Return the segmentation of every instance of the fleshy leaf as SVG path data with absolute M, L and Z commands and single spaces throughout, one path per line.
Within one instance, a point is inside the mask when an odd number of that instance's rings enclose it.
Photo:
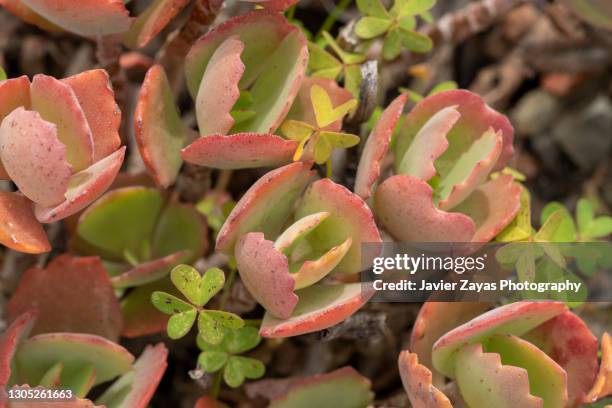
M 274 245 L 275 249 L 280 252 L 285 252 L 291 248 L 299 239 L 305 236 L 313 230 L 324 220 L 329 216 L 329 212 L 321 212 L 309 215 L 298 220 L 290 226 L 275 240 Z
M 174 199 L 170 199 L 163 210 L 156 224 L 152 240 L 151 249 L 154 256 L 167 256 L 177 252 L 188 250 L 191 252 L 186 262 L 192 262 L 201 257 L 208 247 L 206 219 L 192 205 L 181 203 Z
M 185 161 L 202 166 L 223 169 L 235 169 L 278 166 L 290 163 L 292 156 L 298 145 L 297 141 L 289 140 L 271 134 L 239 133 L 230 136 L 218 135 L 210 135 L 198 139 L 182 150 L 181 155 Z
M 254 298 L 270 313 L 283 319 L 290 317 L 298 301 L 298 296 L 294 293 L 295 283 L 294 277 L 290 275 L 287 257 L 275 248 L 273 242 L 265 239 L 263 233 L 252 232 L 241 236 L 236 245 L 235 254 L 237 266 L 242 281 Z
M 308 215 L 321 212 L 329 212 L 330 216 L 320 224 L 318 228 L 305 238 L 311 246 L 315 253 L 324 253 L 332 247 L 342 244 L 350 236 L 352 240 L 352 244 L 348 252 L 334 270 L 334 272 L 351 274 L 359 272 L 363 264 L 367 264 L 370 260 L 362 258 L 362 243 L 377 244 L 381 242 L 380 234 L 374 222 L 373 215 L 371 211 L 364 201 L 344 187 L 328 179 L 322 179 L 313 183 L 305 193 L 296 211 L 296 218 L 301 218 Z M 372 252 L 372 257 L 377 256 Z
M 121 141 L 118 133 L 121 120 L 121 112 L 115 100 L 114 92 L 111 87 L 108 73 L 102 69 L 94 69 L 60 80 L 72 88 L 84 113 L 92 133 L 94 152 L 94 162 L 98 161 L 111 154 L 119 148 Z
M 527 239 L 532 235 L 531 216 L 531 198 L 528 189 L 524 187 L 521 187 L 520 202 L 520 209 L 517 215 L 512 222 L 501 231 L 496 237 L 496 241 L 505 242 L 514 242 Z
M 124 42 L 129 48 L 140 48 L 144 47 L 189 3 L 189 0 L 156 0 L 148 6 L 146 10 L 141 13 L 132 24 L 130 29 L 125 33 Z
M 440 197 L 439 208 L 443 210 L 449 210 L 459 204 L 479 185 L 487 178 L 490 172 L 495 165 L 501 152 L 502 144 L 502 137 L 500 132 L 495 133 L 491 128 L 481 136 L 482 137 L 474 142 L 462 156 L 460 156 L 456 162 L 445 176 L 440 179 L 437 191 Z
M 78 369 L 69 375 L 59 379 L 61 380 L 60 386 L 64 388 L 72 389 L 76 396 L 81 398 L 86 396 L 93 386 L 96 378 L 96 373 L 94 365 L 89 363 L 83 365 Z M 62 367 L 63 369 L 63 362 Z
M 120 308 L 107 274 L 99 259 L 95 257 L 74 258 L 68 255 L 62 255 L 53 259 L 45 269 L 33 268 L 27 270 L 21 279 L 19 285 L 7 305 L 6 314 L 8 322 L 13 321 L 30 308 L 39 308 L 39 317 L 33 329 L 33 334 L 55 332 L 70 332 L 96 334 L 115 341 L 119 338 L 122 322 Z
M 103 383 L 129 371 L 135 358 L 124 348 L 117 344 L 98 336 L 88 334 L 72 333 L 51 333 L 37 335 L 25 341 L 18 351 L 16 357 L 19 376 L 23 378 L 29 383 L 37 383 L 49 366 L 61 361 L 64 365 L 63 375 L 67 375 L 88 363 L 94 366 L 96 373 L 95 385 Z
M 515 217 L 519 211 L 520 207 L 520 201 L 521 189 L 520 185 L 514 182 L 512 176 L 508 175 L 504 175 L 492 180 L 488 181 L 475 189 L 470 196 L 453 210 L 467 215 L 473 220 L 476 225 L 476 231 L 472 239 L 473 242 L 488 242 L 507 226 Z
M 123 146 L 112 154 L 94 164 L 86 169 L 72 175 L 65 196 L 67 200 L 54 207 L 46 207 L 35 205 L 35 214 L 39 222 L 48 223 L 60 220 L 78 212 L 100 197 L 111 185 L 119 171 L 123 162 L 126 148 Z
M 31 105 L 30 98 L 30 81 L 26 75 L 16 78 L 8 79 L 0 82 L 0 100 L 3 102 L 0 105 L 0 124 L 4 118 L 18 107 L 22 107 L 29 110 Z M 0 180 L 9 180 L 9 177 L 0 160 Z M 4 3 L 0 0 L 0 4 Z
M 75 8 L 70 0 L 50 1 L 52 0 L 23 0 L 21 1 L 34 11 L 53 23 L 71 32 L 87 37 L 94 37 L 125 32 L 128 30 L 131 24 L 129 13 L 121 0 L 83 0 L 79 2 L 79 7 Z
M 305 261 L 294 275 L 295 283 L 295 289 L 301 289 L 312 285 L 322 279 L 335 269 L 338 264 L 340 263 L 351 247 L 352 243 L 352 238 L 348 237 L 343 243 L 332 248 L 320 257 L 318 259 Z
M 467 344 L 479 343 L 494 334 L 511 334 L 520 336 L 528 332 L 532 329 L 564 312 L 567 308 L 563 302 L 544 301 L 540 302 L 524 301 L 505 305 L 492 310 L 452 330 L 436 341 L 433 347 L 433 364 L 436 369 L 448 377 L 454 378 L 455 370 L 460 364 L 455 365 L 456 353 L 460 348 Z
M 448 133 L 459 119 L 460 115 L 455 106 L 449 106 L 434 114 L 417 133 L 409 147 L 406 151 L 401 159 L 398 171 L 400 173 L 414 176 L 424 181 L 428 181 L 437 174 L 434 166 L 435 160 L 442 155 L 449 145 L 446 137 Z
M 146 408 L 148 405 L 167 367 L 167 360 L 168 350 L 162 342 L 154 346 L 148 345 L 133 365 L 134 371 L 123 375 L 110 386 L 96 401 L 96 403 L 102 404 L 109 408 Z
M 188 141 L 190 131 L 182 122 L 174 102 L 172 92 L 164 69 L 159 65 L 154 65 L 147 73 L 141 88 L 134 116 L 135 136 L 143 161 L 159 185 L 167 187 L 174 182 L 182 164 L 182 160 L 180 156 L 180 151 Z
M 48 240 L 46 233 L 39 222 L 35 218 L 32 208 L 33 204 L 30 200 L 20 194 L 11 192 L 0 191 L 0 243 L 8 247 L 21 252 L 37 254 L 51 251 L 51 246 Z
M 493 406 L 501 408 L 513 408 L 517 407 L 534 408 L 543 408 L 543 400 L 530 394 L 528 374 L 524 368 L 502 365 L 499 354 L 493 353 L 483 353 L 481 344 L 470 344 L 462 347 L 457 353 L 457 365 L 456 369 L 458 385 L 462 396 L 468 405 L 476 407 L 485 406 Z
M 93 245 L 114 255 L 117 259 L 121 259 L 125 251 L 135 254 L 140 254 L 142 242 L 149 239 L 152 235 L 164 201 L 159 191 L 151 188 L 141 187 L 126 187 L 110 191 L 105 195 L 80 216 L 77 232 L 82 239 Z M 117 234 L 117 226 L 121 226 L 122 234 Z
M 38 113 L 33 111 L 27 111 L 22 108 L 17 108 L 4 119 L 0 128 L 0 156 L 5 169 L 10 177 L 19 188 L 22 193 L 34 202 L 49 206 L 58 204 L 62 202 L 72 173 L 72 166 L 66 161 L 66 146 L 58 139 L 56 126 L 42 119 Z
M 290 337 L 325 329 L 341 322 L 350 316 L 363 306 L 375 292 L 369 285 L 358 283 L 352 284 L 319 284 L 297 291 L 298 296 L 300 300 L 294 309 L 292 315 L 288 319 L 282 320 L 275 317 L 269 313 L 265 313 L 260 332 L 261 336 L 267 338 L 279 338 Z
M 438 339 L 446 333 L 483 313 L 488 310 L 491 305 L 489 302 L 435 302 L 427 301 L 421 308 L 415 322 L 411 333 L 410 344 L 410 348 L 418 357 L 421 364 L 432 370 L 434 384 L 439 385 L 444 385 L 442 376 L 433 369 L 432 356 L 432 346 Z
M 291 380 L 287 391 L 271 401 L 270 408 L 288 408 L 318 406 L 325 406 L 330 405 L 336 408 L 349 408 L 369 406 L 373 400 L 373 394 L 370 389 L 371 381 L 360 374 L 350 366 L 346 366 L 329 373 Z
M 241 0 L 250 3 L 255 3 L 260 6 L 268 10 L 282 12 L 298 2 L 298 0 Z
M 52 366 L 48 369 L 40 380 L 39 385 L 46 388 L 50 388 L 57 389 L 61 384 L 61 373 L 63 369 L 63 363 L 59 362 Z
M 403 385 L 408 395 L 412 408 L 452 408 L 452 405 L 446 396 L 432 384 L 432 374 L 430 370 L 423 365 L 419 364 L 417 355 L 406 351 L 402 351 L 399 356 L 398 361 L 399 370 Z
M 142 263 L 129 270 L 111 278 L 110 281 L 115 288 L 124 288 L 143 285 L 155 281 L 164 277 L 170 272 L 170 268 L 174 265 L 189 258 L 192 252 L 188 250 L 184 250 L 150 261 Z
M 165 278 L 145 285 L 133 288 L 123 300 L 121 304 L 124 324 L 121 335 L 130 338 L 163 332 L 166 330 L 169 316 L 156 309 L 151 302 L 151 296 L 154 291 L 162 291 L 179 294 L 176 290 L 169 279 Z
M 38 315 L 38 311 L 34 310 L 29 310 L 16 318 L 6 329 L 0 338 L 0 390 L 4 388 L 9 382 L 12 377 L 12 373 L 15 369 L 15 364 L 13 358 L 22 341 L 28 337 Z
M 585 402 L 593 402 L 599 399 L 612 394 L 612 342 L 609 334 L 607 332 L 603 334 L 601 342 L 601 363 L 597 377 L 593 386 L 585 398 Z
M 376 191 L 375 200 L 375 211 L 385 229 L 397 240 L 417 242 L 470 242 L 475 233 L 476 227 L 473 220 L 464 214 L 439 211 L 433 204 L 433 190 L 427 183 L 415 177 L 406 175 L 397 175 L 389 178 L 382 183 Z
M 583 320 L 570 311 L 566 311 L 527 333 L 523 337 L 540 348 L 554 360 L 567 372 L 569 405 L 574 405 L 582 401 L 591 388 L 596 378 L 598 369 L 597 352 L 597 340 L 586 325 Z
M 61 28 L 50 22 L 25 5 L 21 0 L 0 0 L 0 5 L 12 14 L 28 24 L 32 24 L 44 30 L 51 31 L 61 31 Z
M 274 240 L 287 220 L 293 208 L 294 203 L 312 177 L 311 164 L 306 162 L 296 162 L 271 171 L 262 176 L 242 197 L 226 220 L 217 237 L 216 249 L 222 252 L 231 253 L 238 238 L 247 232 L 256 231 L 262 232 L 269 238 Z
M 66 145 L 66 153 L 68 162 L 72 165 L 75 171 L 80 171 L 93 163 L 94 153 L 93 136 L 84 112 L 80 105 L 75 93 L 69 85 L 49 76 L 39 74 L 34 76 L 30 88 L 32 109 L 38 112 L 43 119 L 57 125 L 57 136 L 62 143 Z
M 245 70 L 245 66 L 241 61 L 240 57 L 244 49 L 244 43 L 236 36 L 232 36 L 223 41 L 217 48 L 208 63 L 202 78 L 196 99 L 196 113 L 199 132 L 202 137 L 212 134 L 227 134 L 234 124 L 234 120 L 230 113 L 240 95 L 238 84 Z
M 7 408 L 55 408 L 58 406 L 57 401 L 40 401 L 23 399 L 21 400 L 11 401 Z M 62 402 L 62 408 L 103 408 L 105 407 L 94 405 L 93 402 L 87 399 L 75 398 L 70 400 Z M 31 387 L 26 384 L 19 386 L 27 392 L 28 389 L 44 391 L 46 393 L 50 392 L 50 390 L 42 387 Z
M 381 172 L 381 165 L 386 155 L 393 131 L 400 117 L 408 96 L 400 95 L 384 110 L 368 138 L 365 145 L 358 167 L 354 192 L 366 201 L 371 196 L 374 184 L 377 182 Z
M 427 97 L 417 104 L 413 110 L 409 113 L 398 136 L 396 148 L 396 171 L 400 170 L 401 160 L 418 132 L 434 114 L 447 107 L 454 106 L 461 115 L 459 119 L 448 133 L 447 138 L 449 145 L 445 152 L 436 160 L 435 166 L 441 177 L 445 176 L 456 161 L 466 150 L 490 128 L 502 132 L 503 144 L 502 151 L 494 169 L 501 170 L 507 163 L 513 153 L 512 143 L 513 139 L 513 129 L 507 117 L 495 111 L 486 105 L 483 99 L 476 94 L 465 90 L 450 90 L 432 95 Z
M 202 277 L 195 268 L 187 265 L 179 265 L 172 270 L 171 275 L 171 279 L 173 283 L 189 301 L 197 306 L 203 306 L 224 287 L 225 280 L 225 276 L 222 270 L 218 268 L 209 268 Z
M 319 128 L 323 128 L 330 125 L 335 122 L 340 120 L 349 112 L 356 107 L 357 101 L 353 99 L 334 107 L 331 99 L 323 87 L 315 84 L 310 87 L 310 95 L 316 121 Z

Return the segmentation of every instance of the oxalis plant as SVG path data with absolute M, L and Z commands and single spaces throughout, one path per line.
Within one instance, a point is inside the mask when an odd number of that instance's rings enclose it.
M 506 115 L 486 104 L 490 97 L 462 89 L 435 70 L 438 59 L 420 63 L 441 39 L 454 43 L 489 28 L 509 2 L 483 1 L 435 23 L 435 0 L 339 0 L 315 32 L 296 0 L 247 0 L 235 3 L 212 0 L 0 0 L 3 9 L 36 28 L 37 36 L 84 43 L 85 55 L 95 46 L 98 67 L 61 79 L 43 73 L 14 77 L 13 53 L 0 44 L 0 93 L 0 200 L 1 286 L 8 299 L 2 313 L 0 344 L 0 408 L 139 408 L 180 405 L 207 408 L 238 406 L 361 408 L 376 406 L 427 408 L 469 407 L 530 408 L 609 407 L 612 403 L 612 341 L 590 304 L 562 299 L 509 302 L 427 302 L 418 306 L 367 304 L 375 290 L 359 278 L 384 242 L 464 243 L 475 249 L 489 242 L 498 244 L 497 261 L 525 281 L 538 281 L 555 274 L 585 283 L 612 266 L 610 255 L 594 249 L 612 234 L 612 221 L 593 193 L 579 200 L 572 211 L 559 201 L 543 205 L 528 192 L 529 178 L 509 166 L 514 155 L 514 128 Z M 610 7 L 602 0 L 560 0 L 549 13 L 574 18 L 565 28 L 581 46 L 594 29 L 611 29 Z M 70 392 L 73 399 L 55 402 L 6 399 L 12 389 Z M 421 71 L 418 83 L 395 83 L 396 70 L 403 78 Z M 394 366 L 398 367 L 379 375 L 379 365 Z M 565 271 L 570 263 L 578 268 L 573 276 Z

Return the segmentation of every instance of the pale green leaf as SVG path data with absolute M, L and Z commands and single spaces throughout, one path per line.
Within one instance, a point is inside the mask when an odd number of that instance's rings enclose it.
M 193 306 L 182 300 L 174 296 L 164 292 L 156 291 L 151 294 L 151 301 L 156 308 L 160 311 L 166 314 L 174 314 L 184 312 L 191 310 L 195 310 Z
M 406 15 L 408 16 L 404 16 L 399 19 L 399 27 L 405 30 L 414 30 L 416 27 L 416 19 L 414 16 Z
M 393 28 L 387 32 L 383 45 L 383 58 L 387 60 L 391 60 L 395 58 L 400 54 L 402 45 L 402 40 L 399 28 Z
M 311 101 L 314 111 L 318 127 L 323 128 L 341 119 L 349 112 L 356 107 L 357 102 L 354 98 L 336 107 L 334 107 L 331 99 L 325 90 L 325 89 L 318 85 L 313 85 L 310 91 Z
M 432 88 L 428 94 L 428 96 L 429 96 L 442 92 L 450 90 L 453 90 L 458 88 L 458 84 L 454 81 L 446 81 L 438 84 Z
M 217 345 L 223 340 L 224 334 L 224 327 L 219 321 L 209 314 L 209 311 L 204 311 L 200 313 L 198 320 L 198 328 L 199 334 L 204 341 L 213 345 Z
M 608 216 L 599 217 L 592 221 L 588 226 L 583 232 L 584 236 L 591 238 L 601 238 L 606 237 L 612 233 L 612 217 Z
M 391 25 L 391 21 L 390 20 L 374 17 L 364 17 L 359 20 L 355 26 L 355 34 L 361 38 L 366 39 L 371 39 L 379 36 L 386 32 Z
M 431 39 L 427 36 L 418 32 L 410 30 L 400 29 L 401 35 L 401 42 L 403 47 L 411 51 L 419 53 L 425 53 L 430 51 L 433 47 L 433 43 Z
M 313 134 L 315 130 L 312 126 L 304 122 L 290 119 L 283 122 L 280 128 L 282 134 L 286 136 L 290 140 L 302 141 L 309 138 Z
M 172 339 L 177 339 L 181 338 L 187 334 L 191 329 L 195 321 L 198 312 L 194 309 L 190 310 L 172 315 L 168 321 L 167 326 L 167 330 L 168 336 Z
M 578 201 L 576 209 L 576 219 L 579 231 L 582 233 L 587 230 L 590 224 L 594 218 L 594 211 L 592 205 L 587 199 L 583 198 Z
M 228 359 L 228 354 L 222 351 L 204 351 L 199 355 L 198 362 L 204 371 L 210 373 L 215 372 L 221 369 L 226 363 Z
M 235 354 L 243 353 L 254 348 L 259 344 L 261 340 L 258 329 L 252 326 L 245 326 L 238 329 L 228 331 L 224 339 L 223 344 L 228 352 Z
M 337 69 L 339 73 L 341 69 L 342 63 L 331 54 L 326 51 L 315 43 L 310 42 L 308 43 L 309 59 L 309 70 L 314 71 L 318 71 L 330 69 Z
M 435 0 L 396 0 L 394 5 L 392 9 L 392 12 L 400 16 L 411 15 L 417 15 L 426 12 L 430 9 L 435 5 Z
M 333 148 L 330 142 L 325 138 L 319 137 L 316 141 L 314 148 L 314 159 L 317 164 L 322 164 L 326 162 L 330 158 Z
M 342 61 L 345 64 L 360 64 L 366 60 L 366 56 L 359 54 L 350 53 L 345 51 L 339 46 L 331 35 L 327 31 L 323 31 L 322 35 L 326 42 L 334 51 Z
M 342 148 L 349 148 L 358 145 L 361 139 L 356 135 L 338 132 L 325 131 L 320 134 L 321 137 L 326 139 L 330 142 L 333 147 Z
M 357 0 L 357 6 L 360 12 L 365 15 L 380 18 L 389 18 L 389 14 L 385 8 L 379 0 Z
M 205 313 L 210 317 L 217 321 L 222 326 L 229 329 L 238 329 L 244 326 L 244 321 L 237 315 L 233 313 L 224 311 L 216 310 L 207 310 L 202 313 Z
M 7 78 L 6 72 L 4 71 L 2 67 L 0 67 L 0 81 L 6 80 Z

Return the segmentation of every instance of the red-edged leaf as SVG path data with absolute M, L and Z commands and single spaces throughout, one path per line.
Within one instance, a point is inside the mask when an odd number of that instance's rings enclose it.
M 305 77 L 294 102 L 286 118 L 304 122 L 314 126 L 318 125 L 317 124 L 311 99 L 311 86 L 317 85 L 323 88 L 331 99 L 333 106 L 339 106 L 352 99 L 352 94 L 348 91 L 337 84 L 337 82 L 331 79 L 315 77 Z M 323 130 L 337 132 L 341 130 L 342 124 L 342 120 L 338 120 L 323 128 Z
M 511 334 L 520 336 L 528 332 L 532 329 L 564 312 L 567 308 L 563 302 L 544 301 L 540 302 L 527 301 L 508 304 L 492 310 L 452 330 L 439 339 L 433 346 L 433 364 L 436 369 L 449 377 L 454 378 L 456 351 L 467 344 L 473 344 L 482 341 L 495 334 Z
M 162 342 L 154 346 L 148 345 L 136 361 L 133 366 L 134 371 L 125 374 L 113 383 L 96 401 L 97 403 L 115 407 L 143 408 L 147 407 L 167 367 L 167 361 L 168 351 L 166 347 Z M 128 390 L 126 394 L 126 387 Z
M 598 374 L 595 383 L 585 398 L 584 401 L 588 403 L 594 402 L 601 398 L 612 395 L 612 341 L 610 336 L 607 332 L 603 334 L 601 341 L 601 362 Z
M 8 408 L 58 408 L 58 401 L 29 401 L 26 399 L 24 400 L 11 401 L 7 407 Z M 90 399 L 75 398 L 73 399 L 62 402 L 62 408 L 104 408 L 104 407 L 95 405 Z M 51 390 L 40 387 L 31 387 L 25 384 L 18 386 L 23 389 L 44 390 L 45 393 L 40 395 L 47 395 Z
M 469 216 L 474 222 L 476 226 L 476 231 L 472 239 L 473 242 L 488 242 L 507 226 L 515 217 L 520 209 L 520 200 L 521 188 L 519 184 L 515 183 L 511 175 L 503 175 L 495 179 L 488 181 L 477 188 L 458 206 L 453 209 Z
M 277 318 L 269 313 L 265 314 L 260 331 L 260 336 L 268 338 L 278 338 L 295 336 L 325 329 L 341 322 L 350 316 L 363 306 L 375 292 L 369 285 L 358 283 L 352 284 L 318 284 L 295 292 L 300 299 L 290 318 L 283 320 Z
M 245 233 L 253 231 L 263 232 L 267 239 L 275 239 L 286 222 L 293 209 L 294 203 L 313 176 L 311 169 L 311 163 L 305 162 L 296 162 L 271 171 L 262 176 L 242 197 L 226 220 L 217 237 L 216 250 L 227 253 L 231 253 L 238 238 Z
M 331 248 L 342 244 L 348 237 L 352 237 L 352 244 L 348 252 L 333 271 L 340 273 L 357 273 L 373 259 L 362 259 L 362 243 L 378 244 L 382 241 L 374 220 L 372 212 L 363 200 L 343 186 L 335 183 L 329 179 L 323 179 L 315 182 L 307 189 L 296 211 L 296 218 L 302 218 L 308 215 L 321 212 L 326 212 L 330 214 L 316 229 L 305 238 L 311 246 L 314 252 L 325 253 Z M 371 257 L 376 257 L 376 253 L 372 250 Z
M 73 372 L 87 364 L 92 364 L 96 373 L 96 378 L 94 382 L 94 386 L 110 380 L 131 370 L 134 357 L 123 347 L 100 336 L 78 333 L 49 333 L 36 335 L 23 342 L 16 355 L 16 359 L 18 370 L 18 377 L 27 383 L 36 383 L 49 368 L 58 362 L 64 363 L 64 372 Z
M 33 203 L 25 197 L 17 193 L 0 191 L 0 243 L 6 246 L 21 252 L 37 254 L 51 251 L 51 246 L 42 225 L 35 218 L 33 210 Z
M 0 392 L 9 382 L 13 368 L 13 358 L 21 342 L 27 338 L 35 322 L 39 312 L 35 310 L 29 310 L 16 318 L 8 327 L 0 339 Z
M 550 356 L 567 372 L 569 401 L 571 406 L 582 401 L 593 385 L 597 375 L 598 367 L 598 361 L 597 357 L 598 349 L 597 340 L 586 325 L 583 320 L 570 311 L 566 311 L 522 336 L 539 347 Z
M 73 258 L 68 255 L 62 255 L 53 259 L 46 269 L 34 268 L 27 270 L 20 281 L 19 285 L 7 305 L 7 321 L 14 321 L 18 316 L 31 308 L 39 308 L 39 317 L 32 334 L 56 332 L 71 332 L 96 334 L 115 341 L 119 338 L 122 322 L 120 308 L 107 274 L 99 259 L 95 257 Z
M 448 148 L 436 162 L 436 168 L 443 177 L 449 169 L 474 141 L 490 128 L 496 131 L 502 131 L 503 147 L 495 168 L 499 170 L 505 166 L 513 153 L 513 129 L 507 117 L 495 111 L 487 106 L 482 98 L 476 94 L 465 90 L 450 90 L 429 96 L 419 102 L 406 118 L 404 124 L 398 137 L 396 149 L 396 171 L 399 171 L 400 162 L 415 136 L 431 117 L 442 109 L 451 106 L 456 106 L 461 116 L 447 135 L 449 144 Z
M 406 175 L 397 175 L 389 178 L 382 183 L 375 192 L 375 211 L 385 229 L 396 239 L 400 241 L 425 242 L 469 242 L 474 235 L 475 225 L 471 218 L 463 214 L 446 212 L 436 209 L 432 200 L 433 190 L 427 183 L 415 177 Z
M 213 134 L 227 134 L 233 125 L 234 120 L 230 113 L 240 95 L 238 84 L 245 70 L 245 66 L 240 58 L 244 48 L 244 44 L 236 35 L 228 38 L 219 45 L 210 59 L 202 78 L 196 98 L 196 114 L 199 132 L 201 136 Z
M 228 136 L 220 135 L 213 135 L 201 137 L 182 150 L 181 155 L 185 161 L 202 166 L 223 169 L 236 169 L 274 166 L 283 165 L 289 163 L 298 145 L 298 142 L 270 134 L 244 133 L 239 133 Z
M 268 10 L 282 12 L 298 2 L 300 0 L 241 0 L 250 3 L 255 3 L 260 6 Z
M 125 32 L 129 29 L 131 22 L 128 11 L 121 0 L 80 0 L 77 8 L 71 0 L 20 0 L 37 13 L 53 23 L 71 32 L 84 36 L 88 36 L 95 37 Z
M 125 146 L 110 155 L 82 171 L 73 175 L 70 180 L 65 201 L 54 207 L 35 206 L 35 213 L 38 220 L 44 223 L 48 223 L 62 219 L 76 213 L 84 208 L 99 197 L 109 188 L 116 176 L 123 162 L 125 151 Z
M 411 353 L 407 351 L 402 351 L 399 356 L 398 361 L 399 370 L 403 385 L 408 395 L 412 408 L 452 408 L 452 405 L 446 396 L 432 384 L 432 373 L 428 368 L 420 364 L 418 360 L 417 354 Z
M 61 29 L 38 14 L 28 7 L 20 0 L 0 0 L 0 5 L 4 7 L 9 12 L 23 21 L 27 23 L 35 25 L 43 30 L 54 31 L 61 31 Z
M 180 262 L 185 260 L 190 257 L 191 251 L 187 250 L 183 250 L 158 259 L 142 263 L 135 267 L 119 275 L 113 277 L 109 280 L 115 288 L 123 288 L 127 287 L 138 286 L 155 281 L 165 276 L 170 272 L 170 268 Z
M 166 187 L 174 182 L 182 164 L 182 160 L 180 156 L 180 151 L 188 140 L 190 131 L 182 122 L 173 100 L 172 92 L 164 69 L 158 64 L 149 69 L 145 77 L 139 96 L 134 118 L 135 136 L 143 161 L 159 185 Z
M 362 407 L 370 406 L 373 400 L 372 385 L 369 379 L 359 374 L 356 370 L 349 366 L 345 366 L 329 373 L 321 374 L 308 377 L 291 379 L 287 385 L 289 389 L 282 395 L 278 396 L 271 401 L 269 408 L 314 407 L 332 406 L 339 408 Z
M 410 350 L 416 354 L 421 364 L 433 371 L 433 381 L 435 385 L 444 385 L 442 376 L 433 369 L 432 356 L 432 348 L 434 343 L 442 336 L 451 330 L 476 317 L 488 310 L 491 305 L 489 302 L 435 302 L 427 301 L 421 308 L 415 322 L 411 333 L 410 344 Z
M 56 126 L 42 119 L 38 113 L 33 111 L 27 111 L 22 108 L 17 108 L 3 120 L 0 130 L 0 157 L 8 174 L 24 195 L 38 204 L 48 206 L 56 205 L 64 201 L 70 178 L 72 174 L 72 166 L 66 161 L 66 146 L 58 139 Z
M 424 181 L 430 180 L 436 173 L 435 160 L 443 154 L 448 147 L 447 135 L 459 119 L 460 115 L 455 106 L 449 106 L 435 113 L 417 132 L 403 156 L 398 158 L 399 162 L 398 172 L 404 174 L 412 175 Z
M 289 270 L 288 258 L 276 249 L 273 242 L 265 239 L 263 233 L 253 232 L 241 236 L 237 242 L 235 250 L 236 262 L 242 281 L 252 295 L 269 313 L 282 319 L 286 319 L 290 317 L 298 301 L 298 296 L 294 293 L 295 281 Z
M 10 113 L 18 107 L 23 107 L 26 109 L 30 109 L 30 82 L 27 76 L 24 75 L 18 78 L 3 80 L 5 81 L 0 81 L 0 101 L 3 101 L 0 105 L 0 123 Z M 0 160 L 0 180 L 8 180 L 9 177 Z M 5 4 L 0 0 L 0 4 Z
M 82 170 L 93 163 L 94 157 L 94 149 L 92 133 L 83 110 L 77 98 L 76 94 L 70 86 L 52 77 L 41 74 L 36 74 L 33 79 L 30 88 L 32 109 L 38 112 L 43 119 L 56 125 L 58 139 L 66 145 L 67 159 L 76 172 Z
M 116 102 L 108 74 L 104 69 L 93 69 L 61 80 L 72 88 L 85 115 L 92 133 L 94 149 L 94 162 L 98 161 L 114 152 L 119 148 L 121 141 L 118 132 L 121 120 L 121 112 Z
M 371 196 L 373 187 L 380 175 L 381 169 L 381 163 L 386 155 L 393 131 L 401 115 L 407 99 L 407 95 L 400 95 L 384 110 L 375 126 L 367 139 L 359 164 L 357 172 L 354 190 L 357 195 L 366 200 Z
M 140 48 L 144 47 L 189 3 L 189 0 L 154 0 L 136 19 L 129 30 L 125 35 L 124 42 L 128 47 L 135 48 Z

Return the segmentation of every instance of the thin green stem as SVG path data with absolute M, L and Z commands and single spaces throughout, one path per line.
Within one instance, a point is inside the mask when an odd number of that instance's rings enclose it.
M 219 395 L 221 387 L 222 378 L 223 374 L 222 375 L 223 370 L 220 370 L 214 378 L 210 393 L 212 398 L 217 399 Z
M 351 4 L 352 0 L 341 0 L 338 4 L 327 17 L 323 23 L 319 31 L 316 36 L 316 40 L 321 36 L 323 31 L 328 31 L 330 30 L 340 14 Z
M 227 302 L 232 287 L 236 276 L 237 270 L 236 268 L 232 267 L 230 271 L 229 277 L 228 277 L 224 286 L 220 301 L 220 305 L 219 306 L 220 310 L 223 310 Z
M 296 9 L 296 5 L 294 3 L 294 5 L 290 7 L 287 11 L 287 19 L 292 20 L 294 17 Z
M 326 177 L 330 179 L 332 178 L 332 165 L 331 158 L 327 160 L 326 165 Z

